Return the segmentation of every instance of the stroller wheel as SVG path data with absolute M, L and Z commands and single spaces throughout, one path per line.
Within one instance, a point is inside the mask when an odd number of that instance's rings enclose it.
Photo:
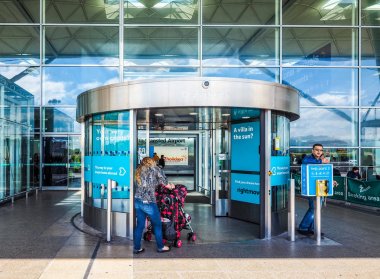
M 196 240 L 196 233 L 193 233 L 192 237 L 191 238 L 191 239 L 194 243 Z
M 147 232 L 146 231 L 143 235 L 143 239 L 146 241 L 151 241 L 152 237 L 151 233 Z
M 182 241 L 181 240 L 177 240 L 174 242 L 174 246 L 178 248 L 181 248 L 182 246 Z

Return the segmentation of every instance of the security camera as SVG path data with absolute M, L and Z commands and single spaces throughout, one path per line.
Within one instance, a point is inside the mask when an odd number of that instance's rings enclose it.
M 208 88 L 210 84 L 209 81 L 203 81 L 202 83 L 202 87 L 206 89 Z

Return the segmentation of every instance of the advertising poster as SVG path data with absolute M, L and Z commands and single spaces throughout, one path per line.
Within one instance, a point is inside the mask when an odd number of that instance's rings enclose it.
M 260 122 L 245 122 L 247 123 L 232 124 L 231 141 L 231 170 L 248 171 L 260 171 L 260 157 L 259 153 L 260 133 Z
M 154 146 L 154 152 L 156 152 L 158 156 L 164 155 L 165 159 L 165 162 L 166 166 L 187 166 L 189 157 L 188 151 L 188 147 L 186 146 Z
M 260 176 L 253 174 L 249 174 L 231 173 L 231 200 L 239 201 L 244 202 L 255 204 L 260 204 Z

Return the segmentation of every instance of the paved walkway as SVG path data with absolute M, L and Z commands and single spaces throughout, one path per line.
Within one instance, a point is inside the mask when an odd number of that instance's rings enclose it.
M 81 219 L 77 214 L 80 209 L 80 195 L 74 192 L 40 192 L 38 195 L 16 201 L 14 205 L 3 205 L 0 209 L 0 278 L 142 278 L 311 278 L 380 278 L 380 216 L 329 204 L 323 211 L 322 224 L 326 237 L 321 246 L 317 246 L 312 239 L 298 235 L 295 242 L 289 242 L 284 235 L 268 240 L 256 240 L 216 243 L 186 243 L 181 249 L 173 248 L 170 253 L 160 254 L 155 251 L 155 242 L 144 243 L 147 252 L 133 257 L 131 241 L 116 237 L 109 245 L 96 232 L 83 224 Z M 297 222 L 306 209 L 305 200 L 297 200 Z M 75 226 L 86 232 L 79 231 Z

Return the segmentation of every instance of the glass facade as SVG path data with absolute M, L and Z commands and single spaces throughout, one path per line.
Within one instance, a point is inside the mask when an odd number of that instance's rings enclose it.
M 6 167 L 10 158 L 7 154 L 13 140 L 25 148 L 16 148 L 20 156 L 12 155 L 16 165 L 25 160 L 30 169 L 28 180 L 18 179 L 21 186 L 12 186 L 15 190 L 8 190 L 6 171 L 2 172 L 0 190 L 5 196 L 30 186 L 31 182 L 43 187 L 77 187 L 70 175 L 81 176 L 72 164 L 71 157 L 77 152 L 76 143 L 80 135 L 80 127 L 75 121 L 76 96 L 85 90 L 99 86 L 133 79 L 195 76 L 248 78 L 282 83 L 296 88 L 301 94 L 301 119 L 290 124 L 291 130 L 290 152 L 296 157 L 310 152 L 312 143 L 319 141 L 332 153 L 344 172 L 354 164 L 364 168 L 380 165 L 379 127 L 380 91 L 380 0 L 338 0 L 292 1 L 270 0 L 264 1 L 208 0 L 150 1 L 134 0 L 88 1 L 20 0 L 0 2 L 0 76 L 2 92 L 0 121 L 2 132 L 0 136 L 1 168 Z M 62 173 L 69 177 L 62 180 L 58 178 Z M 13 174 L 22 173 L 14 169 Z M 34 169 L 39 175 L 32 175 Z M 12 130 L 7 124 L 12 123 Z

